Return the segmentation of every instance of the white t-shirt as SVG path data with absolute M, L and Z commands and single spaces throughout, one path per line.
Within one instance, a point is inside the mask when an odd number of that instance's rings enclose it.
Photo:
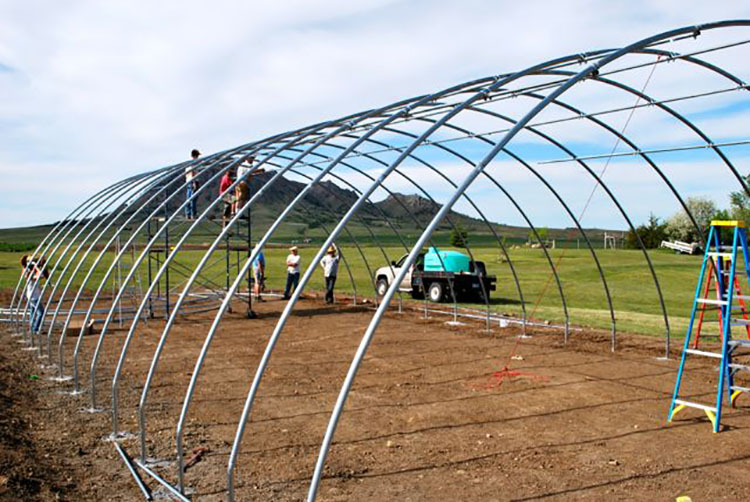
M 321 265 L 324 270 L 324 276 L 329 277 L 336 276 L 338 268 L 339 258 L 338 256 L 333 256 L 327 253 L 321 260 Z
M 185 176 L 186 182 L 190 182 L 195 176 L 195 166 L 189 166 L 185 168 Z
M 27 298 L 29 302 L 33 304 L 39 299 L 41 292 L 39 285 L 39 281 L 33 276 L 28 279 L 28 281 L 25 292 Z
M 252 169 L 252 165 L 244 163 L 240 164 L 237 168 L 237 179 L 241 179 L 244 175 Z M 249 178 L 245 178 L 244 180 L 245 182 L 249 182 Z
M 290 253 L 287 257 L 286 261 L 287 265 L 287 270 L 289 274 L 299 273 L 300 254 L 295 255 Z

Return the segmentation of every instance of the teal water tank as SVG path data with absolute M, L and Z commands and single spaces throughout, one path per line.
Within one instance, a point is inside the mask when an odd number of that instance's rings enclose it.
M 470 271 L 470 257 L 457 251 L 441 251 L 434 247 L 430 247 L 424 258 L 424 270 L 434 272 L 443 272 L 445 271 L 455 273 Z

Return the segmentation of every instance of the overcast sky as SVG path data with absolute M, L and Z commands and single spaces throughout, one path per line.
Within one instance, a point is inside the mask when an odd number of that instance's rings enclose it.
M 517 70 L 540 61 L 575 52 L 623 45 L 646 36 L 681 26 L 724 19 L 750 18 L 750 1 L 713 2 L 692 0 L 628 1 L 412 1 L 380 0 L 249 2 L 225 1 L 70 1 L 0 0 L 0 228 L 48 223 L 62 216 L 94 191 L 123 177 L 182 161 L 194 146 L 207 154 L 293 128 L 440 89 L 468 79 Z

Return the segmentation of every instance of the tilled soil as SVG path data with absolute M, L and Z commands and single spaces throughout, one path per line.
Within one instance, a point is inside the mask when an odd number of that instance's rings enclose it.
M 707 417 L 696 410 L 683 410 L 671 426 L 664 425 L 679 360 L 662 360 L 662 341 L 620 334 L 617 353 L 609 353 L 609 334 L 575 331 L 566 347 L 559 332 L 549 329 L 529 330 L 530 338 L 519 338 L 519 329 L 496 327 L 488 334 L 480 322 L 450 327 L 442 316 L 423 319 L 421 312 L 392 313 L 382 322 L 353 386 L 329 453 L 317 500 L 673 500 L 681 494 L 696 500 L 750 500 L 750 399 L 739 397 L 738 408 L 725 410 L 723 433 L 713 435 Z M 72 383 L 51 381 L 58 369 L 40 366 L 37 356 L 8 332 L 1 336 L 6 349 L 0 357 L 0 434 L 0 494 L 7 500 L 137 500 L 143 498 L 108 436 L 112 432 L 111 391 L 113 371 L 127 332 L 127 324 L 105 336 L 96 377 L 97 405 L 105 411 L 92 413 L 88 375 L 97 335 L 83 338 L 78 368 L 84 393 L 71 396 Z M 298 305 L 273 353 L 247 425 L 236 470 L 237 500 L 304 501 L 327 421 L 352 358 L 373 312 L 369 306 L 327 306 L 309 298 Z M 260 318 L 248 321 L 241 306 L 226 317 L 208 350 L 187 417 L 184 439 L 186 458 L 199 451 L 200 460 L 185 472 L 185 483 L 195 500 L 225 500 L 226 467 L 238 420 L 255 371 L 284 303 L 273 300 L 255 306 Z M 152 467 L 175 484 L 175 427 L 195 363 L 214 313 L 181 317 L 167 340 L 147 402 L 147 456 L 161 461 Z M 132 457 L 139 458 L 137 404 L 164 322 L 152 320 L 140 325 L 128 351 L 119 388 L 121 444 Z M 701 360 L 688 367 L 683 394 L 707 404 L 715 399 L 716 360 Z M 65 374 L 71 373 L 75 336 L 65 342 Z M 166 492 L 148 475 L 142 477 L 160 499 Z

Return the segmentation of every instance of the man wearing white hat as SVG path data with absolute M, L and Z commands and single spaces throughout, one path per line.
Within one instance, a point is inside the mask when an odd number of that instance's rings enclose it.
M 290 295 L 298 286 L 300 275 L 299 267 L 300 261 L 300 257 L 298 253 L 298 246 L 293 246 L 289 248 L 290 254 L 286 257 L 287 275 L 287 279 L 283 299 L 286 300 L 290 299 Z
M 328 249 L 326 255 L 321 259 L 320 264 L 324 270 L 324 274 L 326 287 L 325 302 L 330 304 L 334 303 L 334 297 L 333 293 L 337 275 L 340 253 L 333 243 Z

